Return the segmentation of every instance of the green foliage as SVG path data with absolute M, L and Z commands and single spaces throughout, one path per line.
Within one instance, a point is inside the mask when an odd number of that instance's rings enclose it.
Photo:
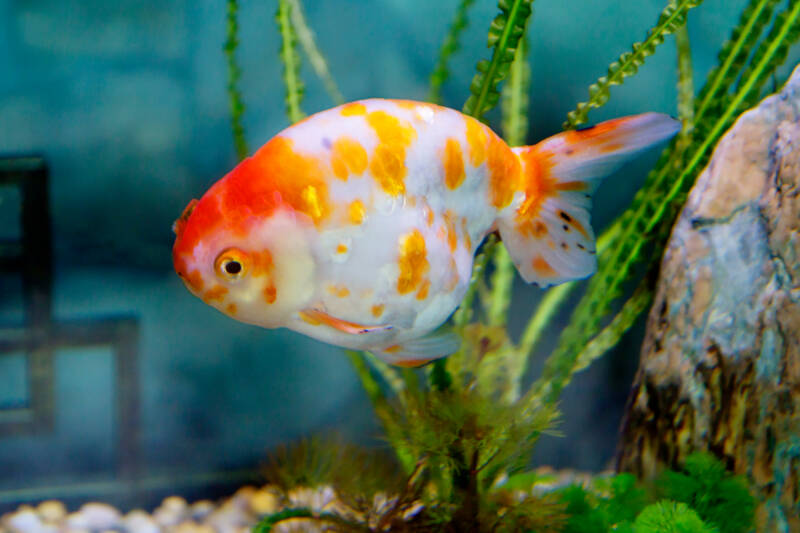
M 703 520 L 717 527 L 720 533 L 742 533 L 750 530 L 754 517 L 755 501 L 749 490 L 744 478 L 731 475 L 717 458 L 707 453 L 695 453 L 687 457 L 681 471 L 667 471 L 662 475 L 657 484 L 659 491 L 665 498 L 684 503 L 694 509 Z
M 703 0 L 672 0 L 661 13 L 655 26 L 649 30 L 644 41 L 634 43 L 630 52 L 625 52 L 614 62 L 609 66 L 607 74 L 599 79 L 589 87 L 589 100 L 578 104 L 575 110 L 568 113 L 567 119 L 563 126 L 566 129 L 574 128 L 586 122 L 588 113 L 592 109 L 604 105 L 609 99 L 611 86 L 622 84 L 624 79 L 635 74 L 648 56 L 655 54 L 656 47 L 661 44 L 666 36 L 674 32 L 685 24 L 688 11 L 701 4 Z
M 712 149 L 722 134 L 746 108 L 751 99 L 784 59 L 789 45 L 797 40 L 800 3 L 794 2 L 776 18 L 772 29 L 748 62 L 735 73 L 724 70 L 713 71 L 709 82 L 718 88 L 714 90 L 725 104 L 715 108 L 703 106 L 702 100 L 695 109 L 693 139 L 688 143 L 674 142 L 661 158 L 630 206 L 619 218 L 620 229 L 605 253 L 598 254 L 598 272 L 594 275 L 569 324 L 562 333 L 558 346 L 548 361 L 531 397 L 555 402 L 563 388 L 570 380 L 582 349 L 600 331 L 603 320 L 610 311 L 612 302 L 623 294 L 632 277 L 633 266 L 644 262 L 648 267 L 657 261 L 663 248 L 671 225 L 691 185 L 709 158 Z M 724 45 L 722 53 L 739 54 L 752 39 L 737 29 L 732 35 L 739 36 L 741 44 L 737 46 Z M 764 11 L 750 10 L 751 17 L 760 18 Z M 739 84 L 732 89 L 732 82 L 740 73 Z M 722 61 L 731 70 L 736 61 Z M 748 19 L 743 22 L 750 27 L 759 27 Z M 701 95 L 711 90 L 704 88 Z
M 605 533 L 612 530 L 616 525 L 633 521 L 637 514 L 647 505 L 647 500 L 645 490 L 637 486 L 635 477 L 629 474 L 620 474 L 607 479 L 599 479 L 595 481 L 595 486 L 592 491 L 576 485 L 568 486 L 557 493 L 562 502 L 566 504 L 566 512 L 568 516 L 568 521 L 562 533 Z
M 286 97 L 287 115 L 291 123 L 295 123 L 305 117 L 300 105 L 304 91 L 304 86 L 300 76 L 300 58 L 296 51 L 297 38 L 292 19 L 292 5 L 289 0 L 278 0 L 278 9 L 276 15 L 276 19 L 282 39 L 280 54 L 283 65 L 283 77 L 286 88 Z
M 532 11 L 531 6 L 532 0 L 499 0 L 498 5 L 500 12 L 490 26 L 488 38 L 488 46 L 494 49 L 490 60 L 480 60 L 477 65 L 477 72 L 470 86 L 471 95 L 463 107 L 463 113 L 480 118 L 497 103 L 500 97 L 497 86 L 506 76 L 512 64 L 518 42 L 525 30 L 526 23 Z
M 438 58 L 430 78 L 430 87 L 428 101 L 435 103 L 441 103 L 441 89 L 450 74 L 447 65 L 451 57 L 460 48 L 459 41 L 461 35 L 468 24 L 467 12 L 475 0 L 460 0 L 456 13 L 450 26 L 444 42 L 440 49 Z
M 380 491 L 399 491 L 405 481 L 405 476 L 392 455 L 362 448 L 345 442 L 334 436 L 323 437 L 315 436 L 290 445 L 281 445 L 271 453 L 263 470 L 264 478 L 270 483 L 284 490 L 289 490 L 296 487 L 307 487 L 332 486 L 340 493 L 356 497 L 369 496 Z
M 249 154 L 244 134 L 244 129 L 242 125 L 242 116 L 244 112 L 244 106 L 242 97 L 238 87 L 238 83 L 241 77 L 241 70 L 236 61 L 235 53 L 238 46 L 238 0 L 227 0 L 227 37 L 223 47 L 226 58 L 228 74 L 227 90 L 229 97 L 231 116 L 231 123 L 235 148 L 239 160 L 243 159 Z
M 326 91 L 336 105 L 344 103 L 344 98 L 340 91 L 336 82 L 331 73 L 325 58 L 317 46 L 314 34 L 308 25 L 305 16 L 300 0 L 287 0 L 291 7 L 291 20 L 295 30 L 297 39 L 303 50 L 308 58 L 311 65 L 317 75 L 322 81 Z
M 686 504 L 666 500 L 651 505 L 644 509 L 634 522 L 633 533 L 717 533 L 717 529 L 707 525 L 694 510 L 690 509 Z

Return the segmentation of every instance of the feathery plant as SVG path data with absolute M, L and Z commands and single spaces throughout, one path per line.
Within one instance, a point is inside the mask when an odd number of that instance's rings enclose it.
M 231 116 L 231 122 L 234 144 L 237 155 L 240 160 L 244 159 L 248 153 L 248 149 L 242 124 L 242 117 L 245 108 L 238 84 L 241 77 L 241 70 L 236 61 L 235 53 L 239 43 L 238 38 L 238 0 L 228 0 L 226 21 L 227 25 L 227 37 L 223 49 L 226 57 L 228 73 L 227 89 L 229 97 Z
M 586 122 L 590 111 L 604 105 L 611 96 L 610 88 L 632 77 L 669 34 L 674 34 L 678 55 L 677 107 L 682 129 L 663 154 L 630 205 L 597 239 L 598 267 L 552 354 L 547 358 L 541 376 L 524 392 L 523 383 L 529 359 L 556 314 L 579 283 L 567 283 L 547 290 L 516 343 L 508 336 L 507 323 L 515 275 L 510 256 L 491 234 L 475 259 L 471 285 L 452 322 L 464 340 L 460 351 L 421 370 L 393 368 L 369 354 L 347 352 L 408 482 L 387 516 L 398 517 L 417 499 L 426 503 L 425 525 L 447 524 L 503 530 L 548 528 L 569 531 L 570 501 L 511 497 L 512 480 L 529 479 L 524 471 L 538 436 L 552 429 L 558 417 L 556 402 L 571 378 L 615 345 L 651 303 L 659 259 L 675 216 L 717 141 L 738 115 L 759 100 L 764 84 L 784 61 L 790 47 L 800 36 L 800 0 L 788 0 L 781 10 L 779 0 L 751 0 L 718 55 L 718 63 L 695 98 L 687 17 L 703 0 L 670 0 L 642 41 L 611 63 L 606 74 L 589 87 L 589 99 L 568 113 L 564 128 L 574 128 Z M 525 144 L 531 71 L 526 55 L 526 33 L 533 0 L 498 0 L 499 13 L 487 30 L 491 58 L 479 61 L 463 112 L 479 119 L 501 101 L 503 136 L 511 146 Z M 280 51 L 286 88 L 287 115 L 292 123 L 302 119 L 303 84 L 299 75 L 298 41 L 335 103 L 343 99 L 303 16 L 300 0 L 278 0 L 277 22 L 283 42 Z M 626 515 L 627 531 L 652 531 L 660 524 L 683 519 L 690 530 L 707 531 L 702 502 L 666 501 L 642 510 L 626 481 L 620 481 L 619 498 L 642 512 L 634 522 L 632 514 Z M 473 0 L 460 0 L 431 77 L 430 100 L 438 101 L 448 76 L 448 61 L 457 51 Z M 233 130 L 238 154 L 247 153 L 240 121 L 243 107 L 237 85 L 240 74 L 234 55 L 237 43 L 236 0 L 229 0 L 227 55 Z M 291 517 L 313 517 L 350 530 L 371 531 L 362 523 L 334 515 L 296 508 L 262 521 L 262 532 Z M 612 306 L 634 287 L 632 294 L 612 317 Z

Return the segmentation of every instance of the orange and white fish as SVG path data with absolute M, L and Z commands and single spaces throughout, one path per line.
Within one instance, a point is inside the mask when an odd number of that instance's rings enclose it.
M 633 154 L 677 133 L 680 124 L 666 115 L 650 113 L 613 120 L 582 130 L 562 132 L 533 146 L 511 148 L 486 125 L 459 112 L 431 104 L 398 100 L 367 99 L 320 112 L 282 131 L 211 187 L 199 201 L 193 200 L 175 224 L 174 267 L 191 292 L 209 304 L 237 320 L 268 328 L 285 327 L 322 341 L 353 349 L 368 350 L 390 363 L 412 367 L 456 351 L 459 343 L 453 334 L 429 335 L 450 317 L 468 288 L 475 251 L 487 234 L 497 230 L 524 280 L 542 287 L 588 276 L 596 269 L 594 238 L 589 219 L 591 196 L 599 180 Z

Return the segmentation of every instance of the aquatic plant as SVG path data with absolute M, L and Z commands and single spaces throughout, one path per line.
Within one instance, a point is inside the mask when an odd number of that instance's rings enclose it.
M 527 530 L 606 531 L 615 523 L 618 531 L 656 531 L 664 523 L 677 524 L 675 531 L 735 531 L 714 512 L 737 517 L 726 505 L 736 505 L 743 514 L 749 513 L 743 483 L 729 480 L 710 458 L 688 460 L 684 472 L 665 477 L 664 501 L 645 506 L 645 498 L 632 477 L 616 476 L 606 488 L 606 497 L 576 487 L 562 493 L 559 500 L 542 497 L 513 498 L 512 486 L 530 478 L 526 469 L 532 448 L 541 433 L 552 431 L 558 419 L 557 400 L 574 375 L 613 347 L 650 304 L 659 260 L 672 222 L 720 136 L 738 116 L 762 95 L 762 88 L 786 58 L 790 46 L 800 37 L 800 0 L 790 0 L 780 9 L 778 0 L 751 0 L 718 55 L 718 62 L 695 98 L 689 39 L 685 26 L 691 10 L 701 5 L 702 0 L 670 0 L 642 41 L 611 63 L 606 74 L 589 87 L 589 98 L 568 114 L 564 126 L 571 129 L 587 121 L 589 112 L 609 101 L 612 86 L 625 83 L 672 33 L 678 50 L 678 113 L 683 130 L 664 152 L 627 209 L 598 238 L 598 267 L 538 378 L 528 389 L 523 382 L 530 356 L 555 315 L 579 282 L 568 283 L 548 290 L 516 343 L 509 337 L 506 326 L 514 276 L 512 261 L 493 234 L 487 238 L 476 258 L 470 288 L 451 322 L 463 339 L 461 351 L 422 370 L 393 369 L 368 354 L 348 353 L 407 481 L 396 491 L 404 505 L 415 498 L 424 503 L 425 512 L 413 522 L 462 530 Z M 525 54 L 525 34 L 533 0 L 498 0 L 499 13 L 489 26 L 487 43 L 492 57 L 479 61 L 463 111 L 480 119 L 502 99 L 502 134 L 510 145 L 523 144 L 527 128 L 527 99 L 531 70 Z M 292 123 L 303 117 L 298 40 L 335 103 L 342 98 L 302 14 L 301 0 L 278 0 L 277 20 L 282 42 L 280 53 L 286 90 L 287 114 Z M 457 50 L 472 0 L 460 0 L 431 77 L 430 99 L 438 101 L 448 76 L 448 61 Z M 241 118 L 243 106 L 236 84 L 240 74 L 234 58 L 237 41 L 236 0 L 229 0 L 227 54 L 234 140 L 240 157 L 245 147 Z M 260 525 L 263 532 L 285 517 L 311 517 L 363 531 L 369 527 L 341 517 L 297 508 L 269 518 Z M 698 471 L 719 473 L 714 490 L 726 496 L 712 505 L 696 494 L 709 494 L 709 485 L 690 485 Z M 301 470 L 307 463 L 300 459 L 283 462 Z M 301 454 L 340 454 L 307 448 Z M 684 483 L 684 497 L 668 488 Z M 289 476 L 283 482 L 301 482 Z

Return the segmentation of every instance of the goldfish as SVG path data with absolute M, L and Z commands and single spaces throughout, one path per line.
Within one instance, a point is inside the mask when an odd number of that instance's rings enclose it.
M 452 332 L 436 332 L 460 304 L 469 286 L 475 252 L 489 234 L 497 231 L 523 280 L 544 287 L 589 276 L 596 270 L 596 253 L 590 215 L 591 197 L 600 181 L 633 155 L 676 134 L 680 123 L 664 114 L 648 113 L 615 119 L 585 129 L 565 131 L 531 146 L 509 147 L 491 128 L 470 116 L 433 104 L 402 100 L 366 99 L 319 112 L 283 130 L 217 182 L 198 200 L 192 200 L 174 225 L 173 266 L 191 293 L 233 319 L 267 328 L 284 327 L 321 341 L 354 350 L 367 350 L 394 366 L 416 366 L 457 351 L 460 339 Z

